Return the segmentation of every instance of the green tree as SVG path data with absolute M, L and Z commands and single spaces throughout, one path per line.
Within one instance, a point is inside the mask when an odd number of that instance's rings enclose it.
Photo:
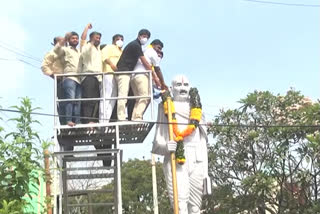
M 149 160 L 142 160 L 134 159 L 123 163 L 121 169 L 122 189 L 122 193 L 123 213 L 126 214 L 152 214 L 153 212 L 152 178 L 151 161 Z M 172 213 L 167 192 L 165 180 L 162 169 L 162 164 L 158 162 L 156 163 L 157 183 L 158 196 L 159 208 L 159 213 L 162 214 Z M 113 195 L 107 196 L 102 196 L 95 198 L 95 202 L 102 202 L 109 201 L 109 202 L 113 200 Z M 93 213 L 113 213 L 109 208 L 96 208 Z M 114 184 L 113 182 L 102 188 L 111 189 L 114 187 Z
M 33 129 L 33 125 L 38 123 L 38 121 L 32 119 L 31 113 L 38 108 L 32 108 L 32 104 L 29 98 L 22 98 L 20 106 L 11 107 L 19 112 L 19 116 L 10 120 L 16 124 L 16 130 L 10 133 L 6 134 L 2 128 L 0 129 L 1 133 L 5 135 L 4 137 L 0 136 L 0 199 L 3 203 L 0 206 L 0 212 L 10 208 L 10 212 L 13 213 L 17 212 L 22 213 L 23 208 L 27 206 L 27 203 L 24 199 L 24 197 L 31 197 L 32 192 L 31 192 L 29 187 L 30 183 L 37 184 L 38 182 L 38 174 L 33 172 L 42 170 L 40 163 L 43 158 L 39 148 L 41 148 L 41 142 L 37 133 Z
M 267 91 L 263 92 L 255 91 L 239 102 L 244 106 L 238 109 L 221 111 L 209 129 L 209 133 L 212 133 L 217 142 L 209 148 L 209 169 L 214 177 L 214 181 L 217 186 L 214 195 L 205 199 L 206 213 L 240 213 L 245 211 L 251 213 L 293 213 L 314 213 L 319 209 L 318 202 L 319 193 L 318 189 L 319 179 L 319 165 L 320 137 L 315 127 L 305 125 L 319 125 L 319 117 L 320 107 L 319 103 L 313 103 L 298 92 L 290 89 L 285 96 L 274 95 Z

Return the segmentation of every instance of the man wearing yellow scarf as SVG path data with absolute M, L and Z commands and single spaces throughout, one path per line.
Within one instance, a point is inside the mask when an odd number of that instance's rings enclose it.
M 163 43 L 158 39 L 154 39 L 144 52 L 144 55 L 149 64 L 152 66 L 152 72 L 155 72 L 156 70 L 161 72 L 160 69 L 160 57 L 158 56 L 158 52 L 161 52 L 163 47 Z M 147 74 L 133 74 L 132 80 L 131 81 L 131 85 L 133 92 L 134 96 L 149 96 L 150 92 L 149 81 Z M 135 103 L 132 116 L 132 120 L 135 121 L 139 121 L 143 120 L 143 115 L 149 102 L 149 99 L 145 98 L 138 98 Z M 139 60 L 136 65 L 134 69 L 134 71 L 143 71 L 146 69 L 145 68 L 140 60 Z M 162 80 L 160 78 L 160 82 L 162 82 L 161 87 L 163 83 L 163 77 Z

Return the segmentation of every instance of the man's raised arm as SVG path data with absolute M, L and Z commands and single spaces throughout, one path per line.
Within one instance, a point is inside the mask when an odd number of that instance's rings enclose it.
M 84 30 L 81 36 L 80 47 L 80 52 L 82 48 L 86 43 L 87 36 L 88 30 L 92 28 L 92 24 L 90 23 L 88 23 L 84 29 Z
M 57 43 L 54 48 L 53 50 L 58 56 L 59 57 L 63 56 L 64 55 L 64 51 L 62 47 L 64 47 L 65 43 L 65 38 L 62 37 L 58 39 Z

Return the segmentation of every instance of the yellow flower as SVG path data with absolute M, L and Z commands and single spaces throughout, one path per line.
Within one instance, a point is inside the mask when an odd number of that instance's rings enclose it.
M 175 139 L 176 142 L 182 141 L 183 139 L 183 137 L 181 136 L 176 136 Z
M 190 119 L 194 119 L 195 120 L 200 121 L 202 116 L 202 109 L 200 108 L 192 108 L 190 111 Z
M 186 161 L 186 159 L 184 158 L 176 158 L 177 163 L 181 165 L 183 165 Z
M 193 108 L 190 109 L 189 122 L 190 123 L 184 130 L 180 131 L 178 128 L 177 120 L 174 118 L 173 114 L 175 114 L 175 108 L 174 103 L 170 100 L 169 99 L 169 103 L 172 116 L 173 130 L 175 136 L 177 136 L 173 139 L 177 142 L 182 142 L 183 144 L 183 139 L 188 136 L 196 129 L 196 125 L 192 123 L 196 121 L 200 122 L 200 121 L 202 117 L 202 111 L 201 107 L 195 108 L 197 107 Z M 184 156 L 184 150 L 180 151 L 178 157 L 176 157 L 176 160 L 178 164 L 183 165 L 186 161 L 185 157 Z M 163 105 L 165 115 L 168 115 L 168 104 L 167 100 L 164 100 Z M 198 95 L 197 92 L 195 95 L 194 93 L 190 95 L 191 99 Z

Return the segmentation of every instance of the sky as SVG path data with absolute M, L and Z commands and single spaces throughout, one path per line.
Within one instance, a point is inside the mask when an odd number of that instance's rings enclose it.
M 239 100 L 255 90 L 268 90 L 275 94 L 283 94 L 292 87 L 315 101 L 319 98 L 320 48 L 320 7 L 295 6 L 272 4 L 243 0 L 137 0 L 123 0 L 111 1 L 93 0 L 89 1 L 77 0 L 65 1 L 61 0 L 49 1 L 32 0 L 28 1 L 18 0 L 3 1 L 0 10 L 0 68 L 2 75 L 0 79 L 0 107 L 5 108 L 19 104 L 19 98 L 27 96 L 32 99 L 33 106 L 42 108 L 38 112 L 53 113 L 53 80 L 41 73 L 40 64 L 46 52 L 50 50 L 53 37 L 64 34 L 69 31 L 77 31 L 80 35 L 87 23 L 92 23 L 93 29 L 102 33 L 101 44 L 110 44 L 112 35 L 119 33 L 124 35 L 125 45 L 136 38 L 138 32 L 142 27 L 151 30 L 151 39 L 161 39 L 164 44 L 164 56 L 161 65 L 165 80 L 168 86 L 175 75 L 184 74 L 189 78 L 191 85 L 199 90 L 205 114 L 208 121 L 214 118 L 221 108 L 227 109 L 239 107 Z M 124 146 L 124 159 L 150 157 L 151 144 L 153 131 L 142 145 Z M 53 135 L 53 117 L 34 116 L 42 125 L 36 127 L 43 139 L 50 139 Z M 315 5 L 319 4 L 319 0 L 270 0 L 270 2 L 279 2 L 287 4 L 306 4 Z M 3 125 L 8 131 L 15 127 L 5 120 L 17 115 L 7 112 L 0 112 L 0 117 L 4 119 Z

